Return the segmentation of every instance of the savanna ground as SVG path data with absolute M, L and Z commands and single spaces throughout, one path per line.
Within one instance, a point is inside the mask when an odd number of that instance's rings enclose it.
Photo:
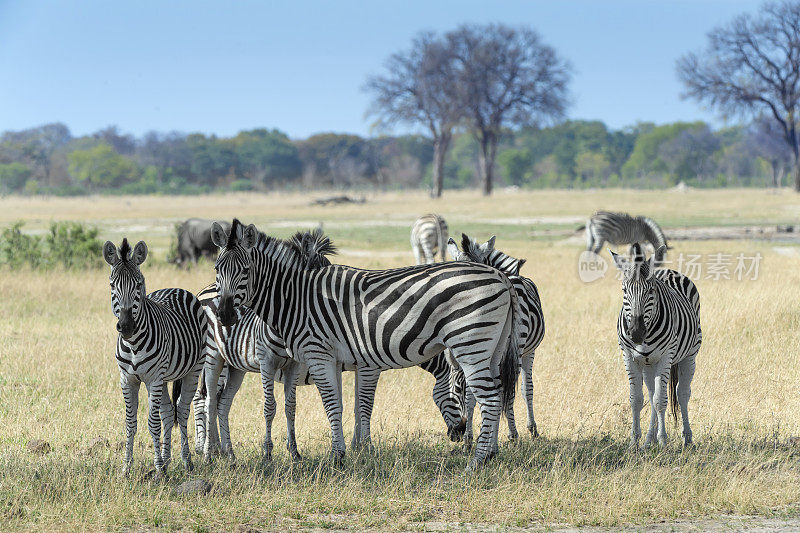
M 342 468 L 326 462 L 330 441 L 327 421 L 315 388 L 301 387 L 298 400 L 298 441 L 305 460 L 295 465 L 281 444 L 286 432 L 279 384 L 273 463 L 263 466 L 259 447 L 264 432 L 259 377 L 248 375 L 231 412 L 231 428 L 238 461 L 234 468 L 221 459 L 209 466 L 196 462 L 195 475 L 214 483 L 209 495 L 178 497 L 174 488 L 188 477 L 177 460 L 164 481 L 151 480 L 152 455 L 142 392 L 134 467 L 130 478 L 120 478 L 123 406 L 113 354 L 115 337 L 106 269 L 78 272 L 0 271 L 0 516 L 1 529 L 88 530 L 155 528 L 204 531 L 293 528 L 455 529 L 484 526 L 550 528 L 569 526 L 643 527 L 655 523 L 726 527 L 749 522 L 730 517 L 753 516 L 778 526 L 800 525 L 800 450 L 789 439 L 800 434 L 800 333 L 800 247 L 760 241 L 674 241 L 671 257 L 692 253 L 702 255 L 701 312 L 704 340 L 698 359 L 690 408 L 696 447 L 682 451 L 677 428 L 669 425 L 670 443 L 666 448 L 637 452 L 627 451 L 630 418 L 627 382 L 614 328 L 622 293 L 613 275 L 587 285 L 578 279 L 577 264 L 584 238 L 562 236 L 598 208 L 649 214 L 667 229 L 691 226 L 798 223 L 800 198 L 792 192 L 739 191 L 642 192 L 618 191 L 499 192 L 488 200 L 473 192 L 450 192 L 439 202 L 420 193 L 368 195 L 366 204 L 311 208 L 308 201 L 323 194 L 57 199 L 0 198 L 0 227 L 24 219 L 28 232 L 44 229 L 51 220 L 80 220 L 99 226 L 102 238 L 146 240 L 152 254 L 143 267 L 149 291 L 172 285 L 196 290 L 214 280 L 210 262 L 182 272 L 164 262 L 175 222 L 190 216 L 241 218 L 278 237 L 320 223 L 342 250 L 334 261 L 370 269 L 406 265 L 414 260 L 408 242 L 409 227 L 417 216 L 433 210 L 446 216 L 453 236 L 465 231 L 483 240 L 496 233 L 498 248 L 529 260 L 522 272 L 538 283 L 548 330 L 534 362 L 535 410 L 541 438 L 508 443 L 503 430 L 500 457 L 474 474 L 464 474 L 466 456 L 455 454 L 430 395 L 433 378 L 418 369 L 386 372 L 380 380 L 373 421 L 374 451 L 348 455 Z M 705 280 L 711 253 L 761 255 L 757 280 Z M 345 426 L 352 430 L 352 375 L 345 377 Z M 36 455 L 25 448 L 35 438 L 51 444 L 50 454 Z M 518 396 L 517 421 L 524 434 L 525 406 Z M 179 451 L 173 434 L 173 457 Z

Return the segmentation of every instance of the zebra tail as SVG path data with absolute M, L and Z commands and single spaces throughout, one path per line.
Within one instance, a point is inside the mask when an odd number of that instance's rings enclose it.
M 178 412 L 177 407 L 179 399 L 182 386 L 182 379 L 178 379 L 173 382 L 172 393 L 173 412 L 174 418 L 174 423 L 178 423 Z
M 508 343 L 505 353 L 500 363 L 500 377 L 502 389 L 502 395 L 501 412 L 505 414 L 508 408 L 513 408 L 520 365 L 519 335 L 521 316 L 521 311 L 516 290 L 510 282 L 508 282 L 512 302 L 511 311 L 511 325 Z
M 678 420 L 678 410 L 679 408 L 677 398 L 678 370 L 677 365 L 671 365 L 668 387 L 670 412 L 672 416 L 675 425 L 677 426 Z

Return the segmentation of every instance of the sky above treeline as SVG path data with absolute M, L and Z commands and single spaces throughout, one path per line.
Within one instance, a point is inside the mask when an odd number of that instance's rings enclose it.
M 474 0 L 445 1 L 425 0 L 235 1 L 231 2 L 173 1 L 110 2 L 106 0 L 58 1 L 0 0 L 0 131 L 22 129 L 58 120 L 79 136 L 113 124 L 138 137 L 149 130 L 195 132 L 228 136 L 253 127 L 278 128 L 296 139 L 327 131 L 375 135 L 365 114 L 370 96 L 362 90 L 367 76 L 378 74 L 389 55 L 406 48 L 420 30 L 447 31 L 463 23 L 497 22 L 532 27 L 574 67 L 569 119 L 598 119 L 615 129 L 643 121 L 662 122 L 705 120 L 718 126 L 724 123 L 719 116 L 692 101 L 680 100 L 682 89 L 675 75 L 675 61 L 684 53 L 706 47 L 706 32 L 744 12 L 754 12 L 762 2 L 738 0 L 562 0 L 558 1 Z

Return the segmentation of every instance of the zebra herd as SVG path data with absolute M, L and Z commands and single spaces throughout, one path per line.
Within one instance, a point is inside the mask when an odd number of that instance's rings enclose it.
M 296 386 L 316 385 L 331 428 L 331 458 L 339 463 L 346 454 L 342 423 L 342 371 L 355 371 L 355 426 L 351 447 L 370 446 L 370 421 L 380 372 L 418 365 L 435 376 L 432 396 L 447 426 L 448 437 L 472 449 L 472 417 L 476 403 L 481 410 L 481 424 L 468 470 L 481 465 L 498 453 L 500 415 L 506 415 L 510 440 L 518 438 L 512 407 L 520 368 L 531 436 L 539 436 L 533 412 L 533 358 L 546 329 L 537 285 L 519 272 L 525 262 L 495 249 L 495 237 L 482 244 L 462 234 L 461 247 L 447 235 L 447 225 L 440 215 L 426 215 L 413 225 L 411 243 L 419 265 L 385 270 L 365 270 L 329 262 L 337 248 L 321 230 L 302 232 L 287 240 L 271 237 L 234 219 L 230 227 L 214 222 L 210 235 L 219 252 L 215 265 L 216 281 L 195 295 L 182 289 L 163 289 L 147 294 L 140 266 L 148 254 L 144 241 L 132 249 L 125 239 L 119 248 L 107 241 L 102 252 L 111 269 L 112 306 L 119 334 L 116 351 L 126 412 L 126 444 L 123 472 L 130 468 L 140 383 L 146 383 L 149 405 L 148 427 L 153 441 L 156 472 L 161 475 L 170 461 L 171 431 L 176 420 L 181 431 L 181 456 L 187 470 L 192 468 L 187 432 L 190 403 L 195 407 L 196 450 L 208 460 L 218 451 L 234 459 L 229 423 L 230 407 L 246 373 L 260 372 L 264 397 L 265 438 L 263 445 L 264 458 L 272 458 L 271 428 L 276 410 L 274 382 L 284 383 L 287 447 L 293 459 L 301 459 L 295 436 Z M 645 445 L 666 440 L 665 423 L 668 390 L 675 416 L 679 403 L 685 444 L 692 442 L 687 409 L 695 357 L 700 346 L 699 297 L 694 283 L 677 272 L 656 267 L 656 257 L 663 257 L 665 241 L 648 260 L 639 244 L 632 245 L 630 259 L 613 254 L 616 265 L 623 273 L 623 304 L 617 328 L 631 387 L 632 446 L 638 446 L 643 381 L 648 387 L 653 414 Z M 617 243 L 620 235 L 601 235 L 610 224 L 586 224 L 594 238 Z M 454 261 L 434 263 L 434 253 L 449 253 Z M 171 400 L 165 382 L 174 381 Z

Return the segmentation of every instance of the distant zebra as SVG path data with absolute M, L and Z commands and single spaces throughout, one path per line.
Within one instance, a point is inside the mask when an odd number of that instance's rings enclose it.
M 538 433 L 533 410 L 533 390 L 532 367 L 535 351 L 544 337 L 545 325 L 541 303 L 537 288 L 533 281 L 518 274 L 526 260 L 514 258 L 494 248 L 495 236 L 491 237 L 487 243 L 479 244 L 465 234 L 462 234 L 462 250 L 451 237 L 448 243 L 448 251 L 455 261 L 472 261 L 488 265 L 496 268 L 508 276 L 517 294 L 520 304 L 522 318 L 518 341 L 520 345 L 520 351 L 523 376 L 522 388 L 526 401 L 528 417 L 528 429 L 533 437 L 537 437 Z M 471 394 L 467 394 L 465 405 L 467 424 L 464 444 L 470 446 L 472 434 L 472 419 L 474 408 L 474 399 Z M 509 429 L 509 438 L 516 439 L 518 435 L 514 418 L 513 405 L 508 405 L 505 413 L 507 418 Z M 456 369 L 454 382 L 458 383 L 463 378 L 460 370 Z M 457 394 L 459 390 L 453 390 Z
M 448 237 L 448 227 L 444 218 L 437 214 L 428 214 L 419 218 L 412 227 L 411 234 L 411 244 L 415 257 L 417 265 L 424 264 L 431 264 L 436 262 L 436 252 L 441 253 L 442 261 L 446 260 L 445 254 Z
M 699 315 L 699 294 L 693 282 L 676 271 L 664 269 L 656 271 L 654 255 L 647 261 L 640 245 L 636 243 L 632 246 L 630 260 L 611 252 L 617 268 L 623 272 L 623 305 L 618 318 L 617 330 L 630 385 L 630 402 L 632 414 L 631 447 L 637 447 L 641 433 L 640 414 L 643 404 L 642 384 L 644 380 L 650 394 L 651 418 L 644 446 L 649 446 L 655 437 L 661 445 L 666 444 L 665 414 L 669 398 L 672 416 L 677 423 L 678 403 L 682 416 L 684 445 L 692 444 L 692 435 L 688 415 L 688 403 L 691 393 L 691 383 L 695 370 L 695 361 L 702 339 Z
M 656 251 L 656 266 L 662 263 L 666 251 L 669 247 L 665 236 L 661 228 L 653 219 L 642 216 L 633 217 L 626 213 L 618 213 L 603 211 L 595 212 L 587 223 L 585 228 L 587 243 L 587 250 L 595 253 L 599 253 L 605 242 L 615 245 L 629 244 L 644 242 L 650 243 Z M 658 252 L 663 245 L 663 251 Z
M 377 377 L 383 369 L 411 367 L 434 358 L 447 348 L 464 371 L 466 381 L 482 407 L 482 428 L 470 467 L 483 463 L 498 452 L 497 429 L 501 410 L 513 400 L 519 361 L 517 338 L 519 323 L 519 305 L 514 289 L 506 277 L 491 267 L 474 263 L 445 263 L 387 270 L 367 271 L 336 265 L 309 270 L 304 267 L 301 254 L 285 241 L 260 235 L 253 224 L 245 228 L 235 219 L 229 235 L 219 224 L 212 227 L 212 239 L 222 249 L 216 263 L 220 299 L 218 315 L 223 325 L 234 325 L 240 308 L 246 301 L 282 338 L 295 359 L 307 365 L 321 396 L 331 426 L 333 459 L 342 460 L 345 450 L 341 421 L 342 411 L 340 363 L 358 367 L 358 396 L 363 403 L 360 408 L 361 438 L 368 443 L 370 432 L 369 424 Z
M 155 469 L 158 475 L 162 475 L 171 459 L 171 433 L 175 420 L 180 426 L 181 456 L 187 470 L 192 468 L 187 432 L 187 422 L 191 401 L 196 389 L 208 340 L 206 318 L 199 300 L 191 292 L 175 288 L 158 290 L 146 295 L 145 280 L 140 268 L 147 255 L 147 247 L 141 240 L 132 252 L 126 238 L 119 249 L 110 240 L 105 243 L 103 249 L 104 259 L 111 267 L 110 281 L 113 313 L 118 319 L 116 328 L 119 333 L 115 356 L 120 370 L 120 382 L 125 402 L 126 422 L 126 442 L 123 473 L 127 474 L 132 462 L 134 436 L 137 429 L 138 398 L 141 382 L 146 385 L 149 403 L 148 427 L 153 440 Z M 173 388 L 174 403 L 170 401 L 166 381 L 174 381 Z M 164 427 L 164 441 L 161 447 L 161 430 L 162 422 Z

